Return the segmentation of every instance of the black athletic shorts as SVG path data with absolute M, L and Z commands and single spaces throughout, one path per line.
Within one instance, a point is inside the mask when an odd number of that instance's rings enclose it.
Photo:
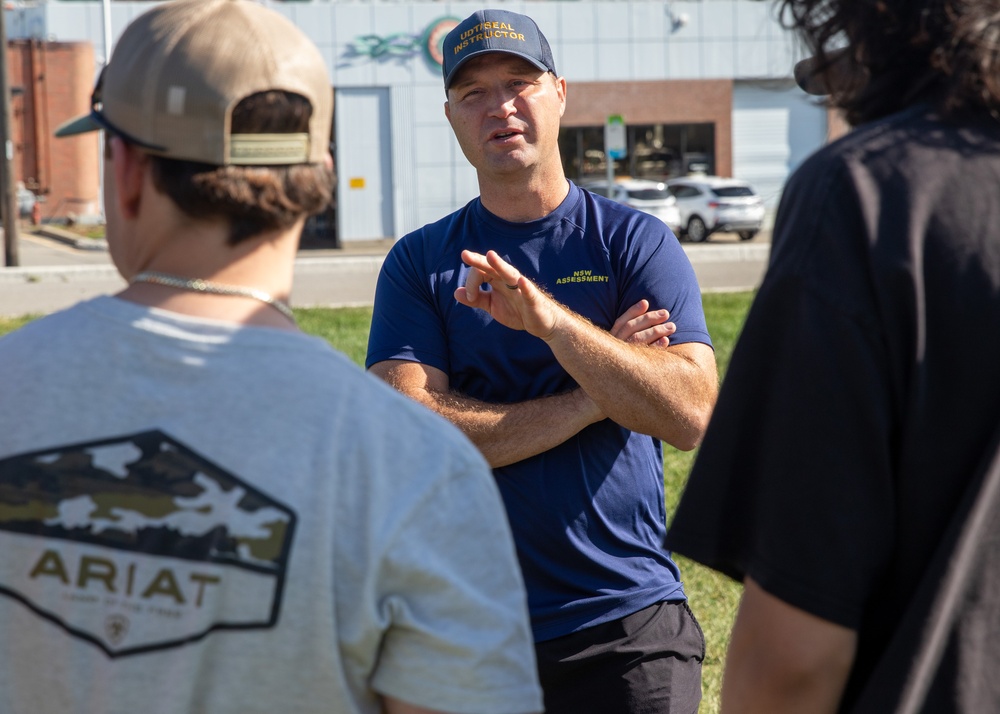
M 705 643 L 702 631 L 686 601 L 658 603 L 621 619 L 605 623 L 535 645 L 546 714 L 695 714 L 701 699 L 701 668 L 705 653 Z

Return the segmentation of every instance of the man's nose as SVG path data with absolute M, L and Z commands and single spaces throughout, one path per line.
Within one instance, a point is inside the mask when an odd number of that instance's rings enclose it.
M 505 89 L 493 91 L 490 96 L 490 113 L 500 118 L 505 118 L 517 112 L 515 104 L 516 94 Z

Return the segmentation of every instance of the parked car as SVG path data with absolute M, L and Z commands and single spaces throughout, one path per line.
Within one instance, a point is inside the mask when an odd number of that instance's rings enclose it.
M 765 211 L 762 199 L 747 182 L 735 179 L 701 175 L 671 179 L 666 182 L 669 189 L 675 198 L 680 213 L 681 231 L 690 241 L 702 242 L 715 232 L 736 232 L 741 240 L 750 240 L 760 231 Z
M 627 178 L 614 181 L 610 189 L 607 180 L 584 181 L 580 186 L 594 193 L 607 197 L 641 211 L 654 215 L 666 224 L 674 234 L 678 236 L 682 225 L 676 201 L 664 182 L 642 179 Z

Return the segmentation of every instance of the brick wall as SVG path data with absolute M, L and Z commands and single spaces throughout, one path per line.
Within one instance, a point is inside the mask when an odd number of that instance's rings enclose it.
M 90 111 L 90 96 L 94 82 L 94 52 L 91 44 L 83 42 L 56 43 L 33 40 L 16 40 L 8 42 L 8 71 L 14 96 L 11 105 L 15 177 L 42 198 L 42 218 L 62 218 L 99 213 L 99 145 L 97 132 L 78 137 L 57 139 L 52 134 L 63 121 Z
M 732 176 L 732 108 L 733 80 L 659 80 L 654 81 L 614 82 L 569 82 L 567 88 L 567 108 L 562 120 L 563 127 L 603 126 L 609 114 L 621 114 L 627 124 L 658 124 L 711 123 L 715 125 L 715 172 L 723 176 Z

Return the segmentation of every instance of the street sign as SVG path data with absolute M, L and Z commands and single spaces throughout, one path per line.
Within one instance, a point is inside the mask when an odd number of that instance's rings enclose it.
M 625 157 L 627 153 L 627 149 L 625 125 L 624 118 L 620 115 L 609 115 L 605 127 L 605 145 L 607 155 L 612 159 L 621 159 Z

